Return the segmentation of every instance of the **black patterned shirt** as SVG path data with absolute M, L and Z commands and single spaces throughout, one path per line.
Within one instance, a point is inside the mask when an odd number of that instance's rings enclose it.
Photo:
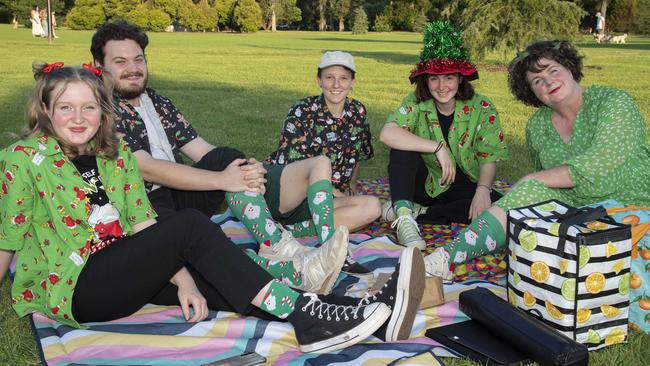
M 171 146 L 174 157 L 177 163 L 183 163 L 180 148 L 191 141 L 198 137 L 197 133 L 183 115 L 172 103 L 169 99 L 159 95 L 151 88 L 147 88 L 146 92 L 151 99 L 165 131 L 168 140 Z M 120 98 L 118 94 L 114 94 L 116 112 L 118 115 L 118 119 L 116 128 L 119 133 L 125 134 L 124 139 L 133 152 L 143 150 L 151 154 L 151 148 L 149 142 L 148 134 L 143 120 L 134 107 L 127 100 Z M 147 192 L 151 190 L 153 185 L 145 181 Z
M 322 95 L 305 98 L 296 103 L 289 111 L 282 130 L 278 149 L 267 158 L 267 162 L 281 165 L 304 159 L 321 155 L 329 156 L 332 166 L 332 184 L 341 191 L 347 191 L 356 166 L 360 161 L 371 159 L 374 154 L 371 141 L 371 134 L 366 115 L 366 110 L 362 103 L 351 98 L 347 98 L 345 102 L 342 117 L 336 119 L 329 111 Z

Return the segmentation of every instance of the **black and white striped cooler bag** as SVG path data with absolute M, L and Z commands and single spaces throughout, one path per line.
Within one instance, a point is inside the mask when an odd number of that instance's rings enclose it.
M 626 341 L 628 318 L 631 239 L 630 226 L 617 223 L 608 216 L 602 207 L 577 209 L 555 200 L 551 200 L 533 205 L 510 210 L 508 214 L 507 232 L 508 252 L 508 298 L 510 303 L 536 317 L 573 339 L 588 346 L 590 350 Z

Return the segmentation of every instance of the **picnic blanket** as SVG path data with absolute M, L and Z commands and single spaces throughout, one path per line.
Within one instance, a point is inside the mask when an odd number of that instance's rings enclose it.
M 361 344 L 332 353 L 322 355 L 304 354 L 299 351 L 292 327 L 287 323 L 266 321 L 222 311 L 211 311 L 207 320 L 199 323 L 186 323 L 178 307 L 148 305 L 129 317 L 101 323 L 87 323 L 88 329 L 76 329 L 57 323 L 40 314 L 32 314 L 34 333 L 43 361 L 50 365 L 198 365 L 253 351 L 264 356 L 269 364 L 280 365 L 296 364 L 327 365 L 338 363 L 373 365 L 443 365 L 438 356 L 454 357 L 454 352 L 423 336 L 426 329 L 468 320 L 458 307 L 459 292 L 478 286 L 486 287 L 504 297 L 503 276 L 505 265 L 503 258 L 493 257 L 474 261 L 455 277 L 463 282 L 445 286 L 446 304 L 417 313 L 410 340 L 393 343 L 384 343 L 372 336 Z M 351 234 L 350 250 L 356 260 L 376 273 L 392 271 L 402 248 L 385 236 L 373 236 L 387 230 L 385 224 L 373 223 L 364 234 Z M 244 248 L 257 246 L 245 228 L 228 211 L 213 218 L 233 241 Z M 425 225 L 425 238 L 430 246 L 446 244 L 461 227 L 448 228 Z M 365 277 L 341 276 L 333 292 L 358 295 L 369 285 Z M 382 179 L 360 182 L 361 189 L 369 193 L 384 188 Z M 317 238 L 304 238 L 303 243 L 313 245 Z

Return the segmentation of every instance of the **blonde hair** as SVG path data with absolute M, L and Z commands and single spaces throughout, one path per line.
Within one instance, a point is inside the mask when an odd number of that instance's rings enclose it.
M 112 101 L 112 82 L 106 75 L 98 76 L 91 71 L 81 67 L 62 66 L 58 67 L 49 67 L 48 73 L 44 71 L 48 65 L 44 63 L 33 63 L 34 76 L 37 81 L 25 109 L 25 117 L 26 125 L 20 138 L 27 138 L 39 133 L 43 133 L 56 139 L 64 152 L 68 157 L 73 158 L 79 154 L 76 147 L 66 145 L 63 141 L 59 140 L 55 133 L 50 119 L 44 108 L 51 108 L 59 97 L 63 94 L 70 83 L 81 82 L 87 85 L 93 92 L 95 98 L 101 109 L 101 116 L 99 129 L 90 141 L 89 148 L 86 152 L 91 155 L 100 155 L 111 160 L 117 157 L 119 143 L 115 133 L 115 124 L 116 118 Z

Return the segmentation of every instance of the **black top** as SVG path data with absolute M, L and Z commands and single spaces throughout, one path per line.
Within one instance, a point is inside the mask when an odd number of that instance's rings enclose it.
M 444 115 L 436 108 L 438 118 L 444 138 L 446 143 L 449 144 L 448 139 L 449 130 L 453 122 L 454 118 L 454 112 L 450 115 Z M 474 184 L 469 179 L 463 172 L 460 166 L 456 163 L 456 174 L 454 184 L 458 184 L 467 185 Z
M 71 160 L 81 175 L 83 180 L 90 186 L 90 192 L 86 192 L 86 195 L 89 199 L 91 204 L 102 206 L 110 202 L 106 194 L 98 172 L 98 168 L 95 156 L 81 155 Z

